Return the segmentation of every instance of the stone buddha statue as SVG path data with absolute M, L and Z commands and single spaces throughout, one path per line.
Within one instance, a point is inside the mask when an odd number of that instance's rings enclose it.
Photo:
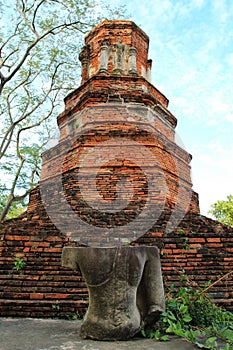
M 124 340 L 132 337 L 142 329 L 158 321 L 160 315 L 165 309 L 164 293 L 159 255 L 156 247 L 151 247 L 141 246 L 139 247 L 64 247 L 62 255 L 62 265 L 77 270 L 79 267 L 88 287 L 89 297 L 89 306 L 83 321 L 81 328 L 81 337 L 100 340 Z

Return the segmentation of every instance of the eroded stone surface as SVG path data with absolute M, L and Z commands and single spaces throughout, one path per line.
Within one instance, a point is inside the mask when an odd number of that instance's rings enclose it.
M 105 248 L 63 247 L 62 265 L 77 270 L 79 266 L 87 284 L 89 293 L 89 306 L 82 325 L 80 334 L 84 338 L 88 338 L 101 340 L 118 339 L 127 339 L 133 337 L 140 329 L 156 322 L 159 318 L 160 313 L 165 310 L 164 294 L 159 255 L 156 247 L 135 247 Z

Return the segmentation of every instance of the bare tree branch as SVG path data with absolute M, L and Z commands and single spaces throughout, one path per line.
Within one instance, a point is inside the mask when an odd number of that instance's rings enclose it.
M 41 162 L 39 153 L 47 143 L 54 126 L 50 120 L 56 109 L 60 104 L 65 92 L 70 91 L 75 87 L 77 75 L 79 66 L 77 62 L 79 34 L 85 34 L 87 29 L 93 24 L 96 18 L 96 14 L 91 12 L 93 8 L 94 0 L 12 0 L 16 7 L 11 9 L 12 19 L 11 26 L 2 34 L 0 50 L 0 94 L 3 101 L 0 107 L 0 128 L 4 131 L 0 139 L 0 170 L 3 170 L 4 176 L 9 176 L 9 180 L 5 183 L 3 196 L 6 200 L 4 209 L 0 216 L 0 220 L 5 219 L 13 203 L 25 200 L 37 179 L 37 174 L 40 168 Z M 29 130 L 34 137 L 32 141 L 28 139 Z
M 19 176 L 24 163 L 25 159 L 21 159 L 18 169 L 13 182 L 12 185 L 9 196 L 8 201 L 7 201 L 5 206 L 0 216 L 0 221 L 4 220 L 9 210 L 11 205 L 15 200 L 14 193 Z
M 46 0 L 41 0 L 41 1 L 37 6 L 34 12 L 33 17 L 32 23 L 32 27 L 35 33 L 37 33 L 36 27 L 35 26 L 35 22 L 37 14 L 38 11 L 40 7 L 45 1 Z
M 18 64 L 9 76 L 5 77 L 3 81 L 1 82 L 0 91 L 0 95 L 5 84 L 13 78 L 16 73 L 17 73 L 24 63 L 32 50 L 36 45 L 46 37 L 51 34 L 54 34 L 55 36 L 56 31 L 61 31 L 62 29 L 71 27 L 79 23 L 80 25 L 80 21 L 76 21 L 71 23 L 66 23 L 58 25 L 51 29 L 46 32 L 38 38 L 37 38 L 29 45 L 20 61 L 19 62 Z M 82 32 L 81 29 L 80 32 Z

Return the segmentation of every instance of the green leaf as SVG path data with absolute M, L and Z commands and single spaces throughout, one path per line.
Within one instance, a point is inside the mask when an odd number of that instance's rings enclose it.
M 200 348 L 206 348 L 206 345 L 199 342 L 200 341 L 195 341 L 195 344 Z
M 182 318 L 184 322 L 188 323 L 192 321 L 192 317 L 188 315 L 186 315 Z
M 176 321 L 177 319 L 175 315 L 174 316 L 173 312 L 169 311 L 167 314 L 167 315 L 169 319 L 168 321 L 171 320 Z
M 169 340 L 169 336 L 168 335 L 165 335 L 161 336 L 159 340 L 162 341 L 168 341 Z
M 211 337 L 207 339 L 206 342 L 206 346 L 209 347 L 217 345 L 216 341 L 217 339 L 217 337 Z
M 144 336 L 142 337 L 146 337 L 146 333 L 144 329 L 141 329 L 141 334 Z
M 223 339 L 225 339 L 230 342 L 233 343 L 233 330 L 232 330 L 228 328 L 226 329 L 224 329 L 220 334 Z
M 173 327 L 169 327 L 166 329 L 166 333 L 173 333 L 174 332 Z
M 187 312 L 188 308 L 187 306 L 182 304 L 180 307 L 180 312 L 184 314 L 185 313 Z

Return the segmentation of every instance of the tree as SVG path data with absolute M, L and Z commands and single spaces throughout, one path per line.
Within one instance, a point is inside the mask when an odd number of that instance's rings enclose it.
M 223 223 L 228 225 L 233 226 L 233 195 L 228 195 L 227 198 L 227 200 L 219 200 L 215 203 L 211 205 L 211 208 L 209 212 L 211 214 L 219 221 Z
M 23 201 L 25 200 L 22 200 L 18 202 L 14 201 L 10 207 L 7 214 L 7 219 L 9 219 L 17 217 L 24 212 L 24 211 L 26 207 L 26 203 Z M 4 195 L 4 194 L 7 189 L 5 186 L 1 186 L 0 189 L 1 196 L 0 197 L 0 212 L 2 212 L 6 206 L 8 199 L 7 195 Z
M 30 191 L 38 182 L 41 163 L 40 154 L 46 146 L 47 142 L 54 138 L 57 131 L 55 120 L 63 105 L 63 97 L 78 85 L 80 77 L 80 68 L 78 60 L 78 53 L 83 42 L 83 35 L 89 31 L 96 23 L 105 18 L 121 17 L 124 9 L 112 9 L 105 5 L 99 0 L 14 0 L 8 1 L 0 0 L 0 12 L 2 16 L 0 30 L 0 94 L 1 98 L 0 109 L 0 159 L 1 183 L 0 187 L 1 205 L 0 221 L 6 218 L 13 204 L 19 203 L 23 206 Z

